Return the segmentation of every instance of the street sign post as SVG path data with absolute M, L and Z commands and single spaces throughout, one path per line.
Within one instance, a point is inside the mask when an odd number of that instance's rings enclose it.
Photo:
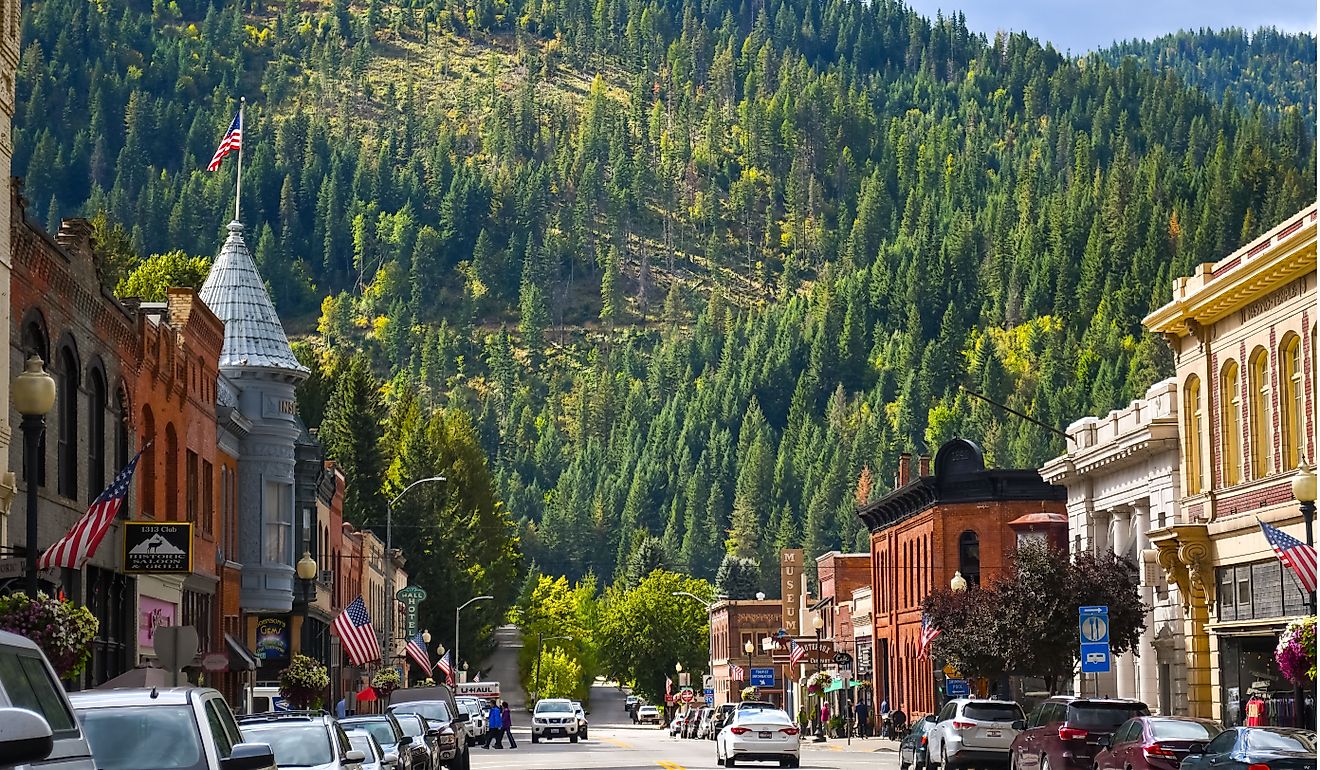
M 756 687 L 774 687 L 774 668 L 750 668 L 750 685 Z
M 1111 667 L 1111 657 L 1108 606 L 1084 606 L 1079 608 L 1079 628 L 1081 667 L 1081 673 L 1108 673 Z
M 199 639 L 195 626 L 162 626 L 154 630 L 154 650 L 163 668 L 171 674 L 171 686 L 181 686 L 187 682 L 182 679 L 181 672 L 184 667 L 191 664 L 198 651 Z

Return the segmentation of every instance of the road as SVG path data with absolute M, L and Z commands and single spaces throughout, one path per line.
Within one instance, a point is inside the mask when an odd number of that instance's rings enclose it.
M 518 749 L 473 748 L 473 770 L 571 770 L 593 768 L 626 770 L 716 770 L 714 742 L 707 740 L 686 740 L 671 738 L 665 729 L 653 726 L 634 726 L 623 709 L 623 694 L 616 687 L 601 685 L 592 690 L 589 740 L 574 744 L 562 739 L 534 744 L 530 743 L 530 715 L 524 710 L 515 712 L 514 719 Z M 824 770 L 897 770 L 896 742 L 870 738 L 865 741 L 854 740 L 849 748 L 843 740 L 832 740 L 823 744 L 803 743 L 802 767 Z M 778 767 L 772 763 L 739 763 L 739 767 Z

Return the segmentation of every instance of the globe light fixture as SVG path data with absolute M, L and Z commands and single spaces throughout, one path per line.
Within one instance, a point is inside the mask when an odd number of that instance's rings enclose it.
M 755 652 L 755 645 L 750 639 L 745 642 L 744 647 L 745 652 L 750 656 Z
M 956 571 L 950 582 L 950 589 L 957 592 L 962 592 L 968 590 L 968 582 L 960 571 Z
M 1295 499 L 1302 503 L 1315 503 L 1317 490 L 1316 475 L 1314 470 L 1303 457 L 1291 481 L 1292 489 Z
M 309 551 L 305 550 L 302 556 L 296 565 L 296 573 L 298 578 L 304 581 L 312 581 L 317 577 L 318 571 L 318 564 L 315 559 L 311 556 Z
M 825 623 L 822 616 L 820 614 L 816 614 L 812 620 L 812 627 L 818 632 L 824 628 Z
M 428 629 L 423 631 L 422 636 L 424 644 L 428 644 L 432 641 L 432 637 Z

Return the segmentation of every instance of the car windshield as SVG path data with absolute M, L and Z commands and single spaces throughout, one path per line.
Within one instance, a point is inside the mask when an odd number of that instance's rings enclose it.
M 1262 750 L 1308 752 L 1314 754 L 1316 750 L 1316 734 L 1308 731 L 1291 731 L 1284 733 L 1267 730 L 1248 730 L 1246 737 L 1247 748 L 1251 750 Z
M 447 704 L 439 701 L 430 702 L 421 702 L 400 704 L 391 708 L 390 711 L 397 714 L 418 714 L 429 720 L 448 724 L 452 719 Z
M 393 746 L 396 742 L 395 732 L 389 722 L 383 719 L 358 722 L 342 722 L 346 728 L 359 729 L 369 732 L 381 745 L 386 747 Z
M 362 752 L 369 763 L 379 758 L 376 751 L 369 733 L 360 731 L 351 731 L 347 733 L 351 747 Z
M 1066 717 L 1067 723 L 1072 726 L 1098 732 L 1111 732 L 1130 718 L 1147 715 L 1149 710 L 1134 704 L 1108 704 L 1090 702 L 1081 704 L 1069 704 Z
M 1152 734 L 1158 740 L 1184 740 L 1207 741 L 1219 733 L 1215 726 L 1202 722 L 1186 720 L 1156 719 L 1150 721 Z
M 571 707 L 569 703 L 565 702 L 546 702 L 544 701 L 537 704 L 535 711 L 538 713 L 548 712 L 557 713 L 566 713 L 571 711 Z
M 411 737 L 417 737 L 423 734 L 424 731 L 420 719 L 416 715 L 400 714 L 397 718 L 404 735 Z
M 749 722 L 755 723 L 780 722 L 791 724 L 792 721 L 786 712 L 776 709 L 767 709 L 745 709 L 740 711 L 735 721 L 738 723 Z
M 336 757 L 329 740 L 328 732 L 324 725 L 316 722 L 308 724 L 292 725 L 286 723 L 243 727 L 242 731 L 245 739 L 250 741 L 269 744 L 274 752 L 276 763 L 281 768 L 314 766 L 334 762 Z
M 963 714 L 966 718 L 980 721 L 999 722 L 1011 722 L 1023 719 L 1023 714 L 1020 707 L 1015 704 L 1003 703 L 977 703 L 973 702 L 965 705 Z
M 203 752 L 192 711 L 188 706 L 126 706 L 77 710 L 98 770 L 137 770 L 144 768 L 167 770 L 196 767 L 203 764 Z

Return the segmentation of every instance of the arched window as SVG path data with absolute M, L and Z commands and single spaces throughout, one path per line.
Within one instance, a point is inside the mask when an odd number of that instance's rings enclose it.
M 1302 352 L 1301 337 L 1289 333 L 1279 347 L 1279 357 L 1281 369 L 1279 381 L 1282 389 L 1280 400 L 1280 426 L 1284 471 L 1296 468 L 1305 452 L 1303 417 L 1305 413 Z
M 67 498 L 76 498 L 78 494 L 78 397 L 80 376 L 78 360 L 72 348 L 66 345 L 60 349 L 57 394 L 58 407 L 57 486 L 59 494 Z
M 1250 403 L 1249 423 L 1251 440 L 1250 455 L 1250 464 L 1253 478 L 1262 478 L 1270 473 L 1272 466 L 1272 443 L 1270 439 L 1271 417 L 1270 413 L 1271 399 L 1268 368 L 1269 362 L 1269 353 L 1262 347 L 1258 347 L 1252 353 L 1248 362 L 1248 383 Z
M 142 412 L 142 427 L 144 444 L 137 474 L 139 478 L 138 486 L 141 512 L 144 517 L 153 518 L 157 516 L 156 491 L 158 471 L 154 415 L 149 406 L 144 405 Z
M 89 379 L 88 406 L 88 480 L 87 498 L 89 502 L 102 492 L 106 485 L 106 433 L 107 387 L 104 375 L 99 368 L 92 368 Z
M 1242 452 L 1242 443 L 1241 400 L 1239 386 L 1239 367 L 1235 361 L 1228 360 L 1221 369 L 1219 385 L 1220 406 L 1221 472 L 1223 486 L 1232 486 L 1241 482 Z
M 960 534 L 958 542 L 958 552 L 959 570 L 970 586 L 979 586 L 980 569 L 979 548 L 979 537 L 974 531 L 968 530 Z
M 1196 375 L 1191 375 L 1184 385 L 1183 404 L 1185 411 L 1185 443 L 1186 494 L 1191 495 L 1200 493 L 1202 486 L 1202 467 L 1201 458 L 1204 420 L 1203 419 L 1200 382 Z
M 167 423 L 165 431 L 164 461 L 165 485 L 162 515 L 169 520 L 179 520 L 179 469 L 178 454 L 179 450 L 177 434 L 172 423 Z

